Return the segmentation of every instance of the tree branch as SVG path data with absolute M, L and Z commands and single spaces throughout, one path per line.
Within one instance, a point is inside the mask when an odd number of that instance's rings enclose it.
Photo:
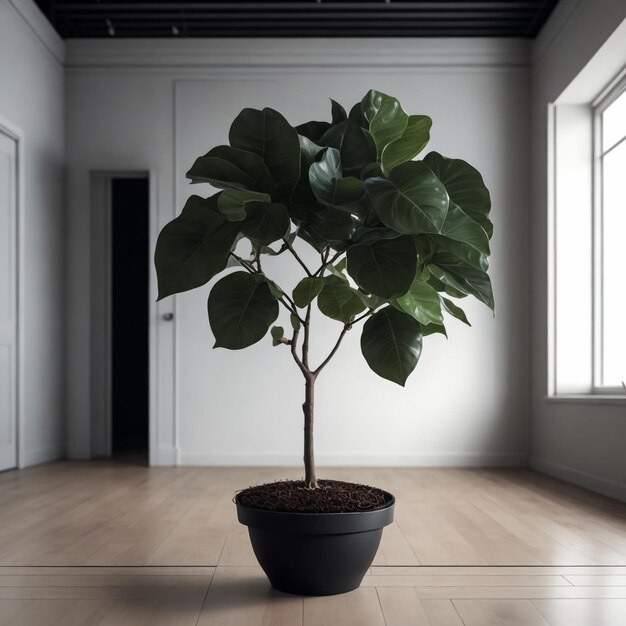
M 332 264 L 345 252 L 341 251 L 336 253 L 335 254 L 331 259 L 325 262 L 317 269 L 313 275 L 314 276 L 322 275 L 324 269 L 328 264 Z
M 307 377 L 310 373 L 304 365 L 298 356 L 296 351 L 298 338 L 299 334 L 299 329 L 294 329 L 291 341 L 291 353 L 293 358 L 305 377 Z
M 325 360 L 313 371 L 313 375 L 317 376 L 319 373 L 328 363 L 333 357 L 337 351 L 344 337 L 348 331 L 352 328 L 352 324 L 345 324 L 343 329 L 335 345 Z
M 375 311 L 374 309 L 370 309 L 368 312 L 357 318 L 353 320 L 352 324 L 354 324 L 361 321 L 362 320 L 373 314 Z
M 260 273 L 259 271 L 255 270 L 252 266 L 248 264 L 248 262 L 231 251 L 230 250 L 229 255 L 236 259 L 239 263 L 241 265 L 250 273 L 253 274 Z
M 287 248 L 292 254 L 305 271 L 307 276 L 311 277 L 312 275 L 310 271 L 299 256 L 293 247 L 288 241 L 287 239 L 283 238 L 284 244 Z
M 307 370 L 310 371 L 309 368 L 308 354 L 309 352 L 309 339 L 310 335 L 309 332 L 310 328 L 311 308 L 311 304 L 308 305 L 304 324 L 304 338 L 302 348 L 302 361 Z

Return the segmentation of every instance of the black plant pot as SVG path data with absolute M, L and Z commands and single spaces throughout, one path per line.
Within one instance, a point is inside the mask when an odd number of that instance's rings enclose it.
M 348 592 L 359 586 L 378 549 L 383 529 L 393 521 L 395 498 L 390 494 L 390 503 L 383 508 L 370 511 L 342 513 L 299 513 L 266 511 L 245 506 L 236 499 L 238 520 L 248 527 L 250 539 L 255 555 L 273 587 L 284 592 L 302 595 L 332 595 Z

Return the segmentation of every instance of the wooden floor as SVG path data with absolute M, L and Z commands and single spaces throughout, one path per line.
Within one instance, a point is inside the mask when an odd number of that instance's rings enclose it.
M 396 522 L 385 530 L 379 554 L 359 591 L 329 598 L 302 598 L 273 591 L 256 565 L 244 528 L 236 522 L 232 497 L 236 489 L 260 482 L 298 476 L 298 470 L 198 468 L 159 469 L 105 462 L 56 464 L 0 474 L 0 625 L 178 625 L 279 626 L 304 625 L 405 626 L 626 626 L 626 505 L 524 470 L 386 469 L 324 469 L 324 476 L 369 483 L 391 490 L 397 497 Z

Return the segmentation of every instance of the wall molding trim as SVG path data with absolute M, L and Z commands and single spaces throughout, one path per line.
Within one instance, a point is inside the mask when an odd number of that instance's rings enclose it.
M 7 4 L 18 14 L 30 29 L 35 36 L 50 54 L 54 60 L 63 66 L 65 59 L 65 43 L 43 15 L 33 0 L 7 0 Z
M 232 67 L 314 68 L 327 67 L 369 68 L 374 67 L 404 68 L 415 67 L 528 67 L 530 62 L 530 43 L 523 39 L 482 38 L 364 39 L 235 39 L 114 39 L 76 39 L 66 41 L 66 67 L 71 68 L 167 68 Z
M 554 463 L 538 457 L 531 457 L 530 462 L 530 467 L 537 471 L 573 484 L 621 501 L 626 502 L 626 483 L 620 482 L 605 478 L 599 475 L 586 472 L 577 469 L 573 467 Z
M 434 453 L 414 454 L 318 454 L 316 458 L 318 467 L 424 467 L 488 468 L 501 467 L 527 467 L 527 454 L 518 452 L 507 453 L 474 453 L 438 454 Z M 183 466 L 268 467 L 299 467 L 303 462 L 300 454 L 219 454 L 187 453 L 183 452 L 180 461 Z

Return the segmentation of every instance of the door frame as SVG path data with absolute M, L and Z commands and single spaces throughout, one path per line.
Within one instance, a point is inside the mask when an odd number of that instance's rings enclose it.
M 16 378 L 16 411 L 15 422 L 16 450 L 16 468 L 25 467 L 26 456 L 25 443 L 25 417 L 23 409 L 25 398 L 24 382 L 25 378 L 24 349 L 24 284 L 22 273 L 25 263 L 24 239 L 25 211 L 24 194 L 25 190 L 24 169 L 24 133 L 19 127 L 0 115 L 0 132 L 16 142 L 16 273 L 15 277 L 16 285 L 16 347 L 15 356 Z
M 149 183 L 148 232 L 149 244 L 149 301 L 146 313 L 149 330 L 148 360 L 149 364 L 149 465 L 155 464 L 155 455 L 157 448 L 157 417 L 158 413 L 157 374 L 157 328 L 154 322 L 157 318 L 156 288 L 152 263 L 152 252 L 156 243 L 156 177 L 154 172 L 149 170 L 95 170 L 90 172 L 90 225 L 90 326 L 90 458 L 111 456 L 112 452 L 112 286 L 111 282 L 112 268 L 112 180 L 122 178 L 148 179 Z

